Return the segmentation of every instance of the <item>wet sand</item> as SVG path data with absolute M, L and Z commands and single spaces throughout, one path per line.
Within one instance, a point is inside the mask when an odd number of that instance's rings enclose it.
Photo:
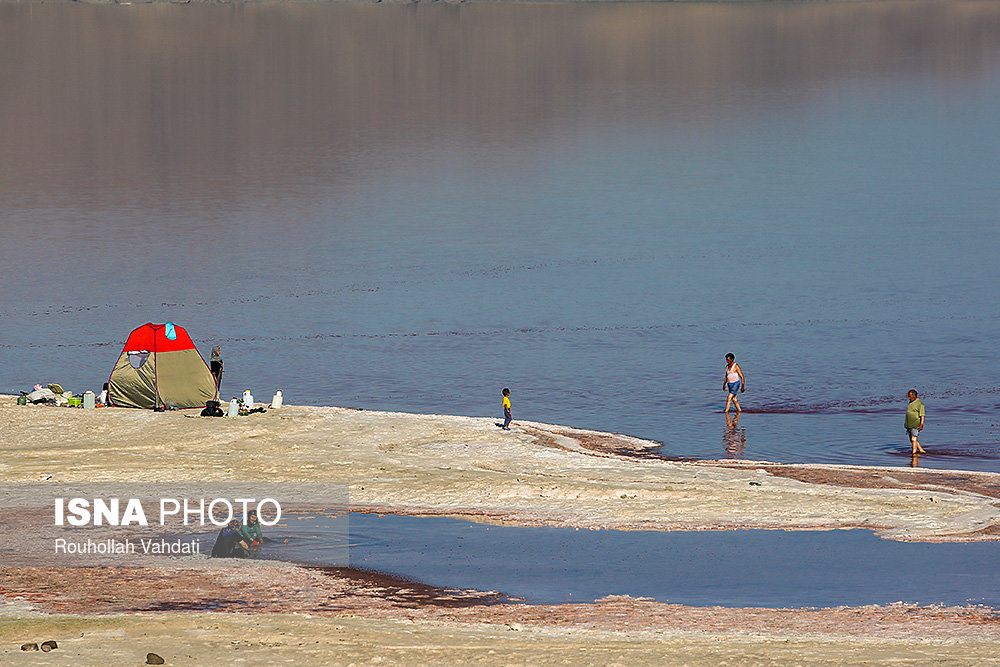
M 457 663 L 498 664 L 723 664 L 805 663 L 812 664 L 995 664 L 1000 639 L 1000 616 L 984 607 L 920 607 L 906 604 L 822 609 L 768 609 L 692 608 L 615 595 L 592 604 L 536 605 L 502 604 L 492 597 L 441 590 L 384 577 L 343 570 L 308 569 L 284 564 L 260 562 L 222 565 L 216 562 L 193 568 L 99 568 L 92 571 L 26 568 L 0 570 L 4 607 L 0 607 L 0 659 L 13 664 L 64 664 L 67 656 L 82 664 L 142 662 L 147 651 L 157 652 L 171 665 L 211 662 L 261 664 Z M 55 639 L 61 648 L 50 656 L 20 653 L 21 643 Z
M 510 524 L 636 529 L 832 528 L 865 527 L 896 540 L 996 540 L 998 474 L 953 471 L 664 460 L 652 454 L 657 442 L 535 423 L 517 423 L 511 433 L 498 430 L 493 419 L 372 412 L 326 407 L 291 406 L 239 419 L 203 419 L 190 412 L 160 413 L 121 409 L 79 410 L 15 405 L 13 397 L 0 397 L 0 495 L 9 499 L 21 485 L 95 482 L 172 482 L 203 485 L 231 481 L 305 481 L 348 485 L 353 510 L 456 516 Z M 897 605 L 809 610 L 696 608 L 622 597 L 575 605 L 521 605 L 487 592 L 442 590 L 348 569 L 313 569 L 272 562 L 233 563 L 194 559 L 182 563 L 161 561 L 144 568 L 0 568 L 0 661 L 55 665 L 71 654 L 79 664 L 142 662 L 148 650 L 161 654 L 172 664 L 203 662 L 346 664 L 365 662 L 453 664 L 461 660 L 474 663 L 693 664 L 796 662 L 818 664 L 865 661 L 883 663 L 988 664 L 1000 645 L 1000 620 L 993 609 Z M 61 647 L 51 654 L 19 652 L 22 642 L 56 639 Z

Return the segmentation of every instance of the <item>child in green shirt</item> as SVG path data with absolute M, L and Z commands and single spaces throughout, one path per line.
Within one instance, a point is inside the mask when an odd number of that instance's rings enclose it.
M 251 546 L 258 546 L 265 541 L 258 518 L 256 510 L 249 510 L 246 522 L 241 527 L 240 532 L 246 542 Z

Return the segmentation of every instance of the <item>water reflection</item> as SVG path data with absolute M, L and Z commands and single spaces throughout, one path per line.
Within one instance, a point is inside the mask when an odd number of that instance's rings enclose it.
M 726 425 L 723 436 L 723 442 L 728 458 L 737 459 L 743 458 L 746 441 L 746 429 L 739 426 L 740 413 L 736 413 L 731 416 L 729 412 L 725 413 Z
M 807 105 L 823 83 L 871 73 L 872 63 L 894 63 L 893 68 L 943 74 L 942 83 L 986 70 L 1000 45 L 1000 7 L 994 2 L 881 2 L 859 5 L 762 3 L 735 8 L 727 5 L 601 4 L 342 5 L 182 6 L 165 3 L 132 6 L 0 5 L 0 62 L 7 63 L 0 88 L 0 150 L 10 168 L 0 169 L 0 189 L 28 203 L 43 195 L 75 203 L 111 191 L 157 200 L 176 196 L 171 187 L 182 186 L 186 195 L 239 201 L 261 190 L 294 184 L 296 195 L 380 168 L 395 154 L 454 139 L 489 148 L 532 144 L 558 125 L 599 117 L 611 122 L 625 111 L 661 123 L 702 124 L 747 112 L 738 101 L 750 90 L 763 98 L 789 92 L 788 105 Z

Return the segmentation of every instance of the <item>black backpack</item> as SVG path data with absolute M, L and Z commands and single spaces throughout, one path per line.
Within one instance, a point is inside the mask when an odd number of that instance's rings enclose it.
M 219 401 L 210 400 L 206 402 L 206 407 L 201 411 L 201 416 L 219 417 L 224 416 L 225 413 L 221 410 Z

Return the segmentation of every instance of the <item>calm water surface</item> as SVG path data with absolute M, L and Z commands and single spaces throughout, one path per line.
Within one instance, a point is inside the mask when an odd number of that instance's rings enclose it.
M 979 604 L 1000 607 L 1000 584 L 992 574 L 1000 552 L 1000 543 L 909 543 L 878 539 L 868 531 L 854 530 L 784 532 L 763 530 L 650 532 L 538 527 L 498 527 L 439 517 L 381 516 L 353 513 L 349 516 L 349 564 L 353 567 L 387 573 L 440 587 L 494 591 L 534 603 L 588 602 L 610 595 L 628 595 L 693 606 L 786 607 L 885 604 L 899 601 L 923 604 Z M 267 535 L 290 540 L 266 545 L 261 557 L 318 565 L 347 565 L 331 557 L 332 552 L 343 558 L 344 518 L 290 517 L 287 523 L 267 530 Z M 203 536 L 201 553 L 210 553 L 215 535 Z
M 902 420 L 907 388 L 920 389 L 928 408 L 924 466 L 1000 471 L 1000 367 L 996 358 L 1000 230 L 1000 4 L 958 1 L 807 4 L 474 4 L 458 6 L 0 6 L 0 264 L 6 284 L 0 302 L 0 391 L 55 380 L 77 391 L 100 388 L 131 329 L 147 321 L 184 324 L 204 352 L 221 343 L 227 358 L 226 397 L 248 387 L 264 398 L 280 387 L 289 402 L 474 415 L 497 414 L 501 386 L 511 386 L 515 417 L 621 431 L 662 441 L 667 455 L 908 466 Z M 731 350 L 748 373 L 747 412 L 732 429 L 721 415 L 723 355 Z

